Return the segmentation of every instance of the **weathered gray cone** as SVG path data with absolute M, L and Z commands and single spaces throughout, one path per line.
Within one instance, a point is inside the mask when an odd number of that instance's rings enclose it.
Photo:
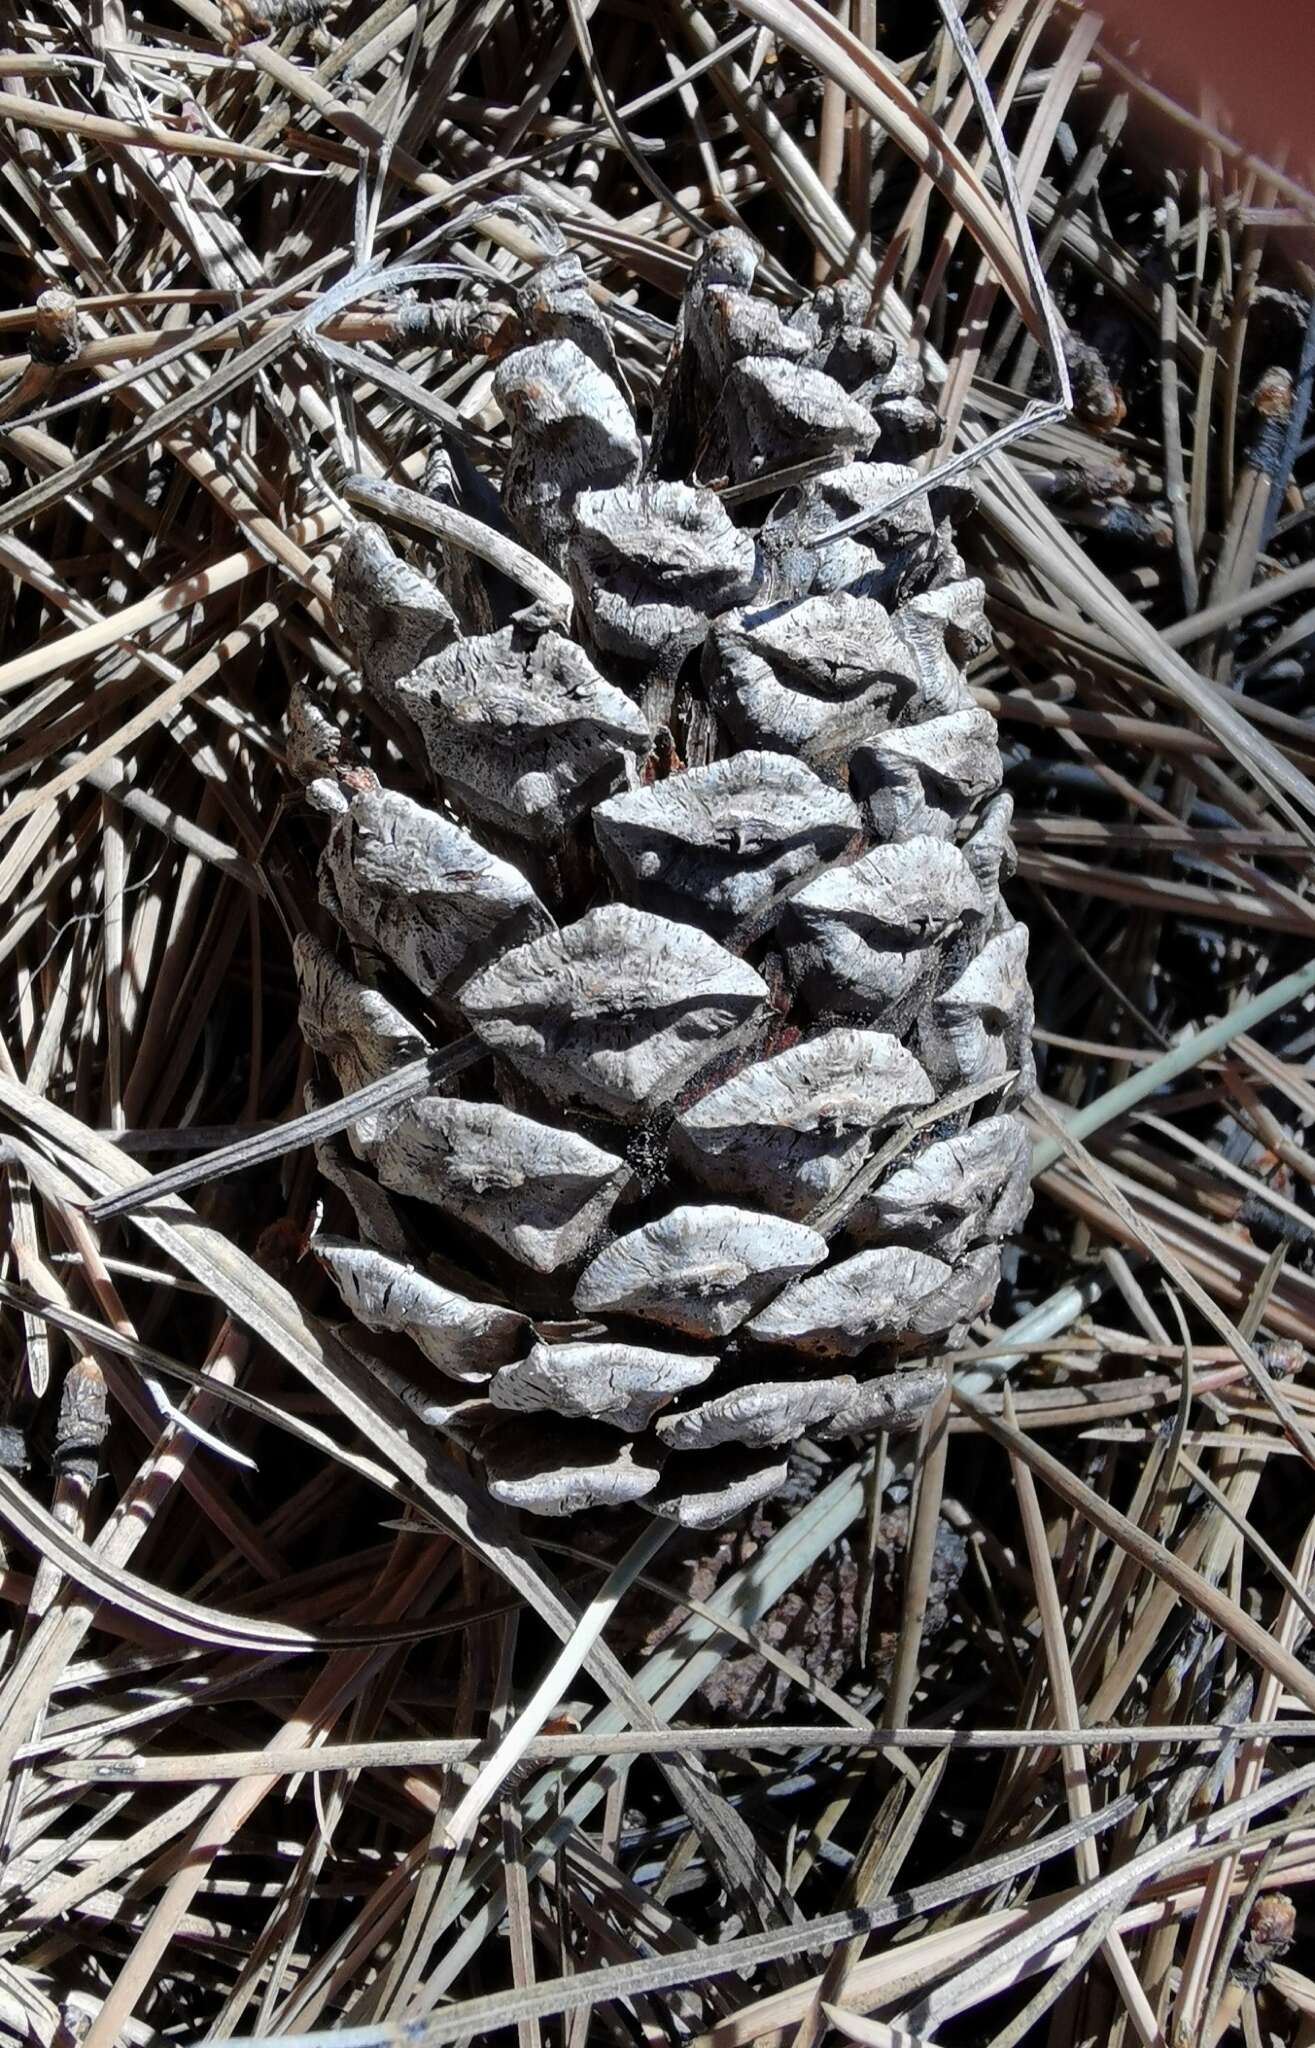
M 391 745 L 412 741 L 404 794 L 348 758 L 328 706 L 297 698 L 288 751 L 323 821 L 319 889 L 339 943 L 298 942 L 302 1026 L 319 1062 L 316 1091 L 353 1089 L 459 1038 L 472 1056 L 445 1090 L 365 1118 L 320 1150 L 330 1209 L 315 1251 L 395 1384 L 399 1339 L 414 1344 L 417 1414 L 477 1450 L 499 1502 L 546 1515 L 634 1501 L 698 1527 L 733 1516 L 784 1483 L 791 1444 L 916 1426 L 944 1384 L 936 1356 L 990 1309 L 1004 1243 L 1028 1212 L 1028 1149 L 1016 1106 L 1032 1087 L 1026 937 L 1000 896 L 1012 855 L 994 724 L 969 691 L 961 665 L 987 645 L 981 594 L 949 537 L 965 493 L 935 488 L 886 513 L 937 429 L 914 362 L 868 325 L 861 294 L 837 285 L 787 312 L 753 295 L 753 245 L 732 229 L 710 236 L 691 280 L 647 443 L 579 260 L 558 257 L 519 289 L 500 326 L 522 335 L 494 379 L 509 436 L 501 499 L 509 528 L 570 581 L 576 618 L 508 608 L 508 589 L 450 546 L 404 560 L 377 527 L 354 530 L 337 567 L 338 621 Z M 803 463 L 812 473 L 729 510 L 716 487 Z M 425 474 L 435 494 L 456 503 L 458 469 L 436 449 Z M 858 510 L 869 523 L 837 541 L 828 529 Z

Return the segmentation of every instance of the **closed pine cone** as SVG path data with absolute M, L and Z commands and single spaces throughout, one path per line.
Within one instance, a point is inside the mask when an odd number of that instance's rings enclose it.
M 783 1486 L 791 1442 L 916 1424 L 943 1382 L 929 1358 L 992 1305 L 1003 1242 L 1028 1209 L 1027 1143 L 1014 1107 L 1032 1085 L 1026 939 L 999 894 L 1011 818 L 991 716 L 974 705 L 959 664 L 985 643 L 980 589 L 954 549 L 948 515 L 958 496 L 938 487 L 832 542 L 832 525 L 905 489 L 935 427 L 917 376 L 842 285 L 784 313 L 752 294 L 753 246 L 730 230 L 710 237 L 694 270 L 647 442 L 576 258 L 556 258 L 520 294 L 494 388 L 511 433 L 501 497 L 509 528 L 561 581 L 518 613 L 469 556 L 444 548 L 438 587 L 367 524 L 352 530 L 337 565 L 338 620 L 424 799 L 389 791 L 369 766 L 344 767 L 333 722 L 304 700 L 295 707 L 292 752 L 327 823 L 319 888 L 342 939 L 298 942 L 302 1028 L 344 1092 L 440 1045 L 470 1040 L 461 1073 L 428 1097 L 359 1121 L 320 1157 L 356 1226 L 314 1245 L 360 1323 L 409 1338 L 430 1367 L 428 1413 L 477 1451 L 496 1499 L 543 1515 L 632 1501 L 695 1526 L 719 1522 Z M 795 478 L 724 505 L 718 489 L 786 470 Z M 426 482 L 453 503 L 454 470 L 440 452 Z

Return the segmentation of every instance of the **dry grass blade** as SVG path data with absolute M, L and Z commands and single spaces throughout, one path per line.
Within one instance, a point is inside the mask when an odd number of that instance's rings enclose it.
M 988 1411 L 973 1398 L 956 1389 L 954 1399 L 984 1432 L 1016 1455 L 1061 1498 L 1069 1501 L 1128 1555 L 1175 1590 L 1197 1612 L 1205 1616 L 1265 1670 L 1271 1672 L 1294 1696 L 1315 1708 L 1315 1680 L 1306 1668 L 1240 1607 L 1071 1474 L 1057 1459 L 1030 1440 L 1022 1431 Z
M 747 1936 L 703 1949 L 695 1956 L 660 1957 L 565 1978 L 520 1992 L 469 2000 L 415 2024 L 416 2038 L 427 2045 L 464 2039 L 467 2034 L 536 2017 L 571 2011 L 605 1998 L 620 1998 L 734 1971 L 809 1949 L 825 1948 L 835 1941 L 896 1923 L 950 1899 L 966 1896 L 1011 1873 L 1016 1859 L 1000 1858 L 989 1872 L 970 1871 L 942 1884 L 909 1890 L 898 1901 L 838 1914 L 777 1934 Z M 1099 1827 L 1114 1825 L 1127 1811 L 1120 1802 L 1083 1828 L 1069 1826 L 1030 1845 L 1031 1868 L 1048 1854 L 1059 1854 Z M 335 2031 L 346 2048 L 374 2048 L 389 2037 L 385 2028 L 362 2027 Z M 310 2035 L 310 2048 L 317 2048 L 327 2036 Z M 250 2037 L 252 2048 L 269 2048 L 259 2037 Z
M 133 1213 L 194 1186 L 246 1170 L 341 1133 L 363 1117 L 400 1106 L 457 1076 L 464 1066 L 483 1056 L 483 1047 L 469 1037 L 457 1045 L 415 1060 L 319 1109 L 309 1111 L 275 1129 L 233 1143 L 153 1176 L 145 1176 L 125 1189 L 88 1204 L 88 1215 L 97 1223 Z
M 613 1755 L 698 1754 L 725 1750 L 841 1748 L 879 1752 L 903 1748 L 915 1751 L 1058 1749 L 1160 1747 L 1169 1742 L 1230 1749 L 1242 1740 L 1309 1741 L 1315 1722 L 1291 1716 L 1283 1720 L 1218 1724 L 1167 1723 L 1128 1728 L 1120 1724 L 1029 1732 L 1011 1729 L 942 1730 L 910 1726 L 887 1729 L 818 1724 L 710 1729 L 681 1725 L 670 1729 L 606 1734 L 544 1735 L 528 1739 L 523 1756 L 535 1763 Z M 289 1774 L 350 1769 L 408 1769 L 468 1762 L 480 1746 L 475 1738 L 452 1737 L 428 1740 L 323 1744 L 308 1758 L 302 1751 L 214 1751 L 196 1755 L 120 1756 L 50 1763 L 50 1775 L 76 1782 L 129 1780 L 155 1783 L 220 1780 L 267 1772 Z M 468 1628 L 471 1618 L 448 1618 L 440 1626 L 451 1630 Z M 426 1633 L 440 1632 L 437 1622 Z
M 1032 287 L 1015 238 L 974 171 L 932 121 L 896 75 L 815 0 L 735 0 L 738 9 L 808 56 L 823 74 L 834 79 L 948 195 L 993 264 L 1025 320 L 1043 333 L 1043 321 L 1033 302 Z

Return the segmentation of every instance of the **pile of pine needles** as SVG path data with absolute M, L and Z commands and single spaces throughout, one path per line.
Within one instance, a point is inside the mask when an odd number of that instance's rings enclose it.
M 3 1664 L 0 1668 L 0 2029 L 41 2047 L 339 2033 L 366 2048 L 517 2036 L 519 2044 L 990 2043 L 1315 2043 L 1315 1983 L 1296 1966 L 1315 1859 L 1315 1264 L 1315 904 L 1312 197 L 1164 91 L 1066 0 L 969 0 L 959 35 L 930 1 L 351 0 L 325 17 L 314 0 L 16 0 L 0 72 L 0 453 L 8 473 L 0 516 L 0 1108 Z M 419 308 L 514 279 L 562 245 L 582 255 L 635 393 L 650 395 L 700 233 L 743 223 L 782 290 L 850 272 L 871 285 L 875 318 L 921 350 L 945 429 L 937 461 L 972 452 L 979 507 L 960 543 L 987 585 L 997 642 L 970 680 L 1000 721 L 1017 816 L 1016 910 L 1031 922 L 1037 1003 L 1036 1204 L 996 1305 L 918 1444 L 817 1449 L 788 1503 L 707 1540 L 631 1525 L 516 1525 L 335 1339 L 324 1280 L 302 1254 L 315 1203 L 289 946 L 314 905 L 311 843 L 284 760 L 289 691 L 306 684 L 350 718 L 355 685 L 331 616 L 329 570 L 362 477 L 416 483 L 439 445 L 488 470 L 503 434 L 489 379 Z M 197 1184 L 110 1221 L 87 1208 L 183 1162 Z M 1046 416 L 1056 366 L 1024 220 L 1060 326 L 1073 410 Z

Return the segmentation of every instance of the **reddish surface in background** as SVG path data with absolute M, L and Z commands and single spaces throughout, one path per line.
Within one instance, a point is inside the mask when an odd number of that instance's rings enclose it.
M 1312 105 L 1315 100 L 1315 0 L 1150 0 L 1105 0 L 1097 8 L 1123 45 L 1125 38 L 1137 37 L 1149 80 L 1178 95 L 1193 112 L 1203 112 L 1202 93 L 1214 98 L 1214 120 L 1244 146 L 1298 177 L 1309 177 L 1315 165 L 1315 130 L 1312 125 Z

